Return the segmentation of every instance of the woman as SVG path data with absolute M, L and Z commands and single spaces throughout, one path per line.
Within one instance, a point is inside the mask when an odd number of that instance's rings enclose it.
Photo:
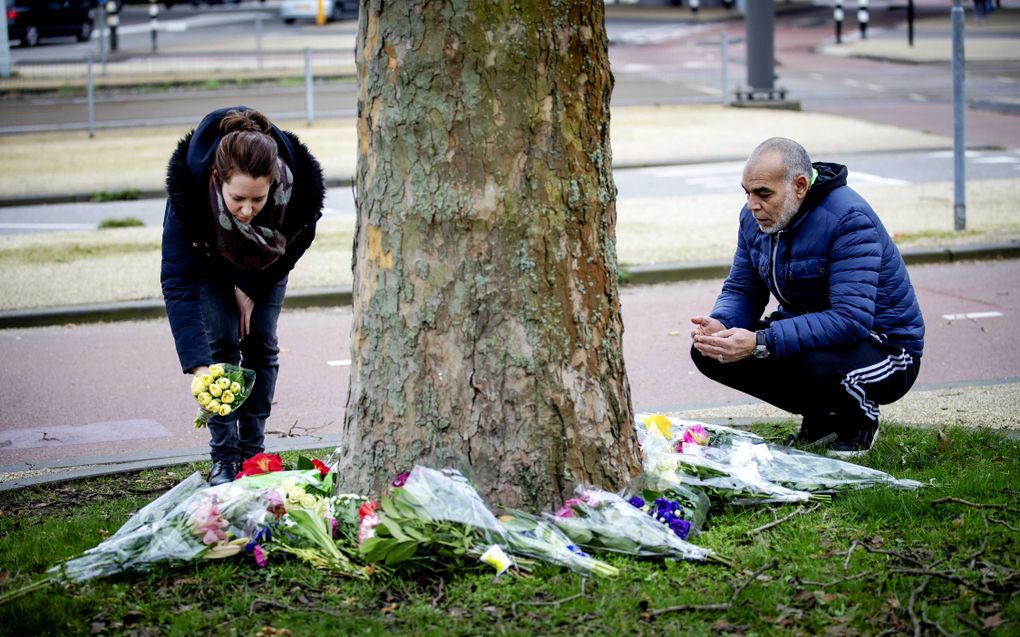
M 296 136 L 271 124 L 262 113 L 242 106 L 214 111 L 180 142 L 169 163 L 166 185 L 168 196 L 163 229 L 161 282 L 168 318 L 183 372 L 198 376 L 213 362 L 235 363 L 256 371 L 253 391 L 241 407 L 227 417 L 214 416 L 209 422 L 212 469 L 209 483 L 216 485 L 234 480 L 242 461 L 264 450 L 264 423 L 270 412 L 278 370 L 277 324 L 290 271 L 313 240 L 326 191 L 320 165 Z

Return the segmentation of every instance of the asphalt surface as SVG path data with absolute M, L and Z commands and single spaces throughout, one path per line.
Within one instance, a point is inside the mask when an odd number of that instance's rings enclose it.
M 138 462 L 154 464 L 207 457 L 207 432 L 191 427 L 194 408 L 188 389 L 190 377 L 180 373 L 168 326 L 164 320 L 5 330 L 0 331 L 0 403 L 5 411 L 0 426 L 0 488 L 63 476 L 88 464 L 90 472 L 118 470 Z M 926 350 L 914 394 L 922 398 L 925 389 L 1000 384 L 1013 388 L 1020 380 L 1020 357 L 1016 356 L 1014 326 L 1020 318 L 1020 260 L 917 266 L 911 271 L 927 324 Z M 689 357 L 689 316 L 708 311 L 721 285 L 720 279 L 623 288 L 624 356 L 636 411 L 663 411 L 683 415 L 720 407 L 738 407 L 755 403 L 743 395 L 711 382 L 697 373 Z M 339 440 L 348 386 L 351 316 L 349 307 L 285 311 L 280 321 L 281 369 L 273 416 L 267 425 L 268 449 L 333 446 Z M 940 424 L 989 425 L 980 412 L 967 419 L 956 413 Z

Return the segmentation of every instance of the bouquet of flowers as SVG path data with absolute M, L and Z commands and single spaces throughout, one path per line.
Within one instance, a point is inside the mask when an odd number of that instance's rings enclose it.
M 657 557 L 726 563 L 727 561 L 709 549 L 697 546 L 680 538 L 674 528 L 662 523 L 631 503 L 616 494 L 592 488 L 577 487 L 577 497 L 569 499 L 557 513 L 546 517 L 576 543 L 586 549 L 616 552 L 639 557 Z
M 191 389 L 192 393 L 199 405 L 199 409 L 194 421 L 195 428 L 200 428 L 207 425 L 209 419 L 215 416 L 226 416 L 239 407 L 251 393 L 255 378 L 255 371 L 226 363 L 209 365 L 209 371 L 193 379 Z
M 262 521 L 265 515 L 265 505 L 255 494 L 245 490 L 230 489 L 231 484 L 210 488 L 197 472 L 133 515 L 116 533 L 82 555 L 52 568 L 48 572 L 52 578 L 78 582 L 108 576 L 130 570 L 144 570 L 159 562 L 170 561 L 183 562 L 198 559 L 212 559 L 228 557 L 238 554 L 248 542 L 247 532 Z
M 781 446 L 771 445 L 755 434 L 724 427 L 692 422 L 674 421 L 663 416 L 652 416 L 656 425 L 648 427 L 640 436 L 645 456 L 645 478 L 650 489 L 666 490 L 681 485 L 697 487 L 720 499 L 739 504 L 771 502 L 793 502 L 830 499 L 832 493 L 875 486 L 915 489 L 921 485 L 917 481 L 897 479 L 889 474 L 841 460 Z M 683 431 L 682 437 L 677 435 L 678 429 Z
M 506 546 L 508 542 L 504 528 L 484 504 L 480 496 L 460 473 L 452 469 L 438 471 L 416 465 L 411 471 L 400 474 L 393 482 L 390 494 L 375 502 L 365 503 L 360 510 L 361 518 L 359 554 L 367 562 L 393 566 L 414 560 L 417 565 L 428 566 L 434 557 L 457 559 L 467 557 L 481 558 L 492 545 Z M 498 570 L 505 570 L 504 558 L 497 555 Z
M 620 573 L 617 568 L 590 556 L 584 552 L 553 524 L 539 517 L 519 511 L 510 511 L 498 517 L 505 531 L 509 550 L 515 555 L 528 557 L 547 563 L 564 567 L 583 575 L 593 575 L 601 577 L 616 577 Z

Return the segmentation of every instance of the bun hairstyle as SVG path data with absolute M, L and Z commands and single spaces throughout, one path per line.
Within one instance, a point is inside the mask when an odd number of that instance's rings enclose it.
M 270 122 L 263 113 L 253 110 L 231 110 L 226 113 L 219 125 L 220 131 L 223 136 L 216 151 L 213 166 L 221 181 L 229 181 L 236 172 L 255 178 L 270 176 L 274 175 L 278 149 L 276 141 L 270 136 Z

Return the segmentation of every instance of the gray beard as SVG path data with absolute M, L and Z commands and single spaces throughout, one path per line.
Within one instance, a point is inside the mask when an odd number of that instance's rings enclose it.
M 775 234 L 785 229 L 799 210 L 799 206 L 792 188 L 787 188 L 783 203 L 783 211 L 780 215 L 776 223 L 767 228 L 759 227 L 762 232 L 766 234 Z

